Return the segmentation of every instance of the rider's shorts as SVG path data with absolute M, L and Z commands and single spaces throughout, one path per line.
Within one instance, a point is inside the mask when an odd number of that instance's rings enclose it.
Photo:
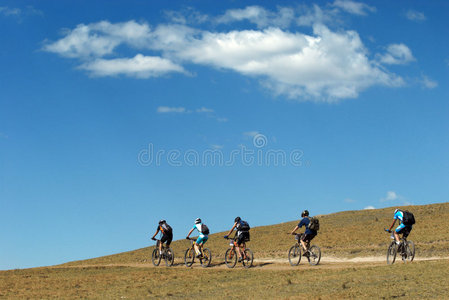
M 167 242 L 166 243 L 166 244 L 168 247 L 171 243 L 173 238 L 173 235 L 163 234 L 161 238 L 161 243 Z
M 410 234 L 411 229 L 412 231 L 412 226 L 408 226 L 403 224 L 402 222 L 395 230 L 395 232 L 399 234 L 403 234 L 405 238 L 406 237 Z
M 196 240 L 196 244 L 203 244 L 208 240 L 208 236 L 206 235 L 202 237 L 201 236 L 197 238 L 199 239 Z
M 250 240 L 250 235 L 248 231 L 243 231 L 239 233 L 236 238 L 237 245 L 239 245 L 239 246 L 244 242 L 246 242 Z
M 313 234 L 304 234 L 301 236 L 301 240 L 305 242 L 309 242 L 317 235 Z

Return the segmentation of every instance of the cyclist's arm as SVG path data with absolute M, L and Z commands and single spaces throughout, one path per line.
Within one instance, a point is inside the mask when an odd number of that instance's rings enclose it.
M 187 236 L 188 239 L 191 233 L 192 233 L 195 228 L 192 228 L 189 232 Z
M 396 220 L 395 218 L 389 229 L 390 232 L 396 222 Z
M 228 236 L 231 234 L 236 227 L 237 225 L 237 221 L 236 224 L 235 222 L 233 226 L 227 235 Z
M 291 234 L 295 234 L 293 233 L 297 232 L 295 231 L 299 229 L 299 226 L 296 226 L 291 233 Z
M 160 230 L 158 226 L 156 233 L 152 236 L 152 239 L 154 239 L 157 234 L 158 234 Z

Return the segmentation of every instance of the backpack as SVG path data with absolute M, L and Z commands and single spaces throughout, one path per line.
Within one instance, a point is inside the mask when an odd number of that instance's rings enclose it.
M 250 226 L 248 222 L 241 220 L 240 220 L 238 228 L 239 231 L 248 231 L 250 230 Z
M 308 228 L 311 230 L 318 231 L 320 228 L 320 226 L 318 218 L 314 217 L 309 218 L 310 220 L 310 222 Z
M 210 232 L 208 227 L 206 226 L 208 225 L 202 224 L 201 225 L 201 233 L 205 235 L 208 235 Z
M 168 234 L 172 233 L 172 227 L 169 225 L 165 223 L 161 225 L 162 230 L 164 234 Z
M 402 223 L 405 225 L 410 226 L 414 224 L 415 224 L 415 219 L 413 213 L 406 211 L 402 211 L 403 215 L 403 218 Z

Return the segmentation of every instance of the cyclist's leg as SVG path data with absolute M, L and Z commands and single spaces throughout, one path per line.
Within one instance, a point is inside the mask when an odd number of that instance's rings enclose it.
M 400 234 L 403 233 L 404 229 L 405 229 L 405 225 L 402 223 L 395 229 L 394 234 L 394 236 L 397 244 L 401 243 L 400 242 Z
M 302 234 L 300 240 L 301 245 L 303 248 L 306 253 L 308 251 L 307 242 L 307 236 L 306 234 Z

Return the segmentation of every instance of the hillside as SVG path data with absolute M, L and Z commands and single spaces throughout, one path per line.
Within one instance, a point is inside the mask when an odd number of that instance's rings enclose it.
M 312 242 L 320 246 L 324 257 L 331 257 L 348 258 L 374 256 L 383 256 L 390 241 L 389 236 L 382 230 L 391 224 L 394 207 L 370 210 L 348 211 L 319 216 L 321 227 L 320 233 Z M 409 238 L 416 243 L 416 257 L 449 256 L 449 235 L 447 231 L 449 223 L 449 203 L 436 204 L 400 207 L 414 212 L 417 222 Z M 267 226 L 255 227 L 251 229 L 251 241 L 248 245 L 253 251 L 256 259 L 286 258 L 287 251 L 294 242 L 293 236 L 286 234 L 294 228 L 298 220 Z M 69 266 L 81 265 L 136 264 L 149 263 L 150 253 L 154 247 L 143 248 L 118 254 L 85 260 L 70 262 L 63 265 Z M 223 256 L 228 246 L 226 241 L 222 238 L 225 232 L 211 234 L 206 246 L 212 250 L 214 264 L 223 261 Z M 175 263 L 182 263 L 183 252 L 189 245 L 189 241 L 179 240 L 171 243 L 176 255 Z

